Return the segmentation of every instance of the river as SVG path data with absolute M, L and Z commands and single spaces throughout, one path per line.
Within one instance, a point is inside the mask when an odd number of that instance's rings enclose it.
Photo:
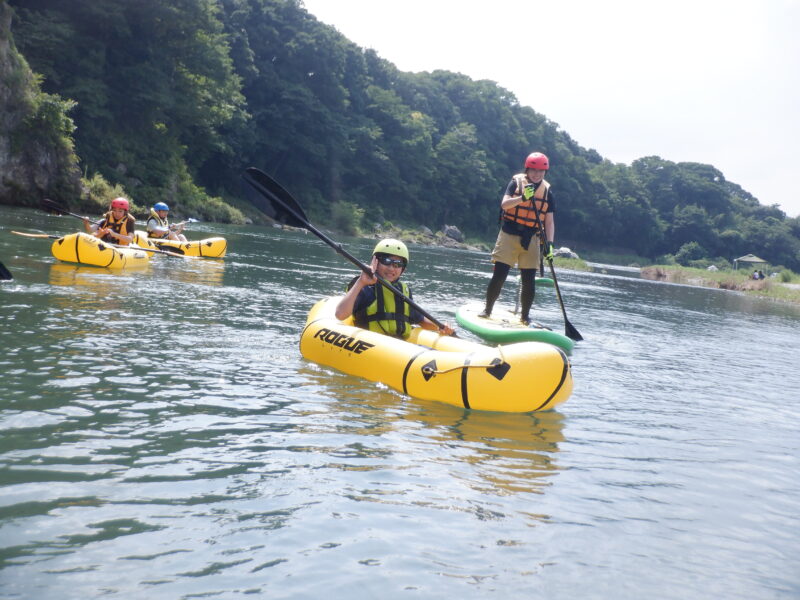
M 309 232 L 194 223 L 189 239 L 225 235 L 230 245 L 225 260 L 188 260 L 158 255 L 145 270 L 119 273 L 58 263 L 49 255 L 50 240 L 18 238 L 10 230 L 63 234 L 76 229 L 77 220 L 0 206 L 0 259 L 15 277 L 0 283 L 0 598 L 146 598 L 549 598 L 767 599 L 800 597 L 800 308 L 731 292 L 640 280 L 634 272 L 602 267 L 597 273 L 558 272 L 569 320 L 585 338 L 572 352 L 574 395 L 554 411 L 523 415 L 477 412 L 407 398 L 388 388 L 306 362 L 297 346 L 307 311 L 318 298 L 340 292 L 355 269 Z M 408 279 L 418 304 L 450 324 L 460 303 L 482 298 L 491 271 L 485 253 L 412 246 Z M 539 287 L 532 317 L 561 331 L 564 325 L 553 290 Z M 350 252 L 366 260 L 372 247 L 367 240 L 340 239 Z M 500 302 L 513 307 L 515 284 L 510 278 Z

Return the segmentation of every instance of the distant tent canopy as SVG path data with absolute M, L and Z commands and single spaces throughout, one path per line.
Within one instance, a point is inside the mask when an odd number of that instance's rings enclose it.
M 738 269 L 740 263 L 744 263 L 745 265 L 754 266 L 759 264 L 767 266 L 768 262 L 752 254 L 748 254 L 734 260 L 734 270 Z

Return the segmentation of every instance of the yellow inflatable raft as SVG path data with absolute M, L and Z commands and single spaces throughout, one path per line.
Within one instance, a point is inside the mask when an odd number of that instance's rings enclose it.
M 112 246 L 87 233 L 80 232 L 67 235 L 54 241 L 51 247 L 51 252 L 56 259 L 67 262 L 116 269 L 139 267 L 148 265 L 150 253 L 146 252 L 135 246 L 123 247 Z
M 227 248 L 227 242 L 225 238 L 220 237 L 216 237 L 195 241 L 186 241 L 186 242 L 152 238 L 148 237 L 146 232 L 140 231 L 136 231 L 134 235 L 134 242 L 143 247 L 167 251 L 187 256 L 215 258 L 221 258 L 225 256 Z
M 568 358 L 560 348 L 540 342 L 524 342 L 492 347 L 414 327 L 408 342 L 352 326 L 352 318 L 343 323 L 333 316 L 341 296 L 320 300 L 310 311 L 300 341 L 301 354 L 307 359 L 368 380 L 381 382 L 407 395 L 424 400 L 434 400 L 469 409 L 508 412 L 530 412 L 550 409 L 567 400 L 573 385 Z

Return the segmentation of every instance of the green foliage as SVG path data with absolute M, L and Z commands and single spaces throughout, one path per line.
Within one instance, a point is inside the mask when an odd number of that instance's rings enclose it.
M 331 205 L 330 226 L 348 236 L 355 236 L 359 233 L 365 210 L 350 202 L 340 201 Z
M 22 153 L 29 144 L 41 143 L 59 148 L 65 155 L 72 155 L 73 149 L 72 134 L 75 130 L 75 126 L 68 113 L 77 105 L 74 101 L 63 99 L 57 95 L 38 92 L 33 95 L 28 116 L 24 118 L 20 125 L 11 132 L 12 151 Z
M 110 204 L 111 200 L 118 197 L 127 197 L 131 202 L 131 212 L 136 213 L 141 212 L 141 207 L 138 207 L 128 195 L 120 184 L 110 184 L 100 173 L 95 173 L 90 177 L 81 179 L 85 192 L 83 196 L 85 200 L 81 207 L 99 213 L 106 211 Z
M 688 266 L 690 262 L 699 260 L 707 257 L 707 252 L 701 245 L 693 241 L 684 244 L 675 255 L 675 260 L 679 265 Z
M 2 0 L 0 7 L 0 99 L 2 106 L 0 113 L 0 170 L 2 174 L 0 204 L 37 205 L 43 194 L 52 197 L 68 197 L 79 193 L 79 174 L 77 168 L 77 158 L 74 152 L 72 134 L 75 128 L 69 113 L 75 106 L 75 102 L 41 91 L 41 79 L 32 72 L 27 62 L 17 49 L 9 28 L 12 13 L 6 2 Z
M 143 207 L 163 198 L 187 215 L 238 222 L 244 215 L 222 199 L 243 197 L 240 175 L 244 167 L 257 166 L 275 177 L 300 200 L 310 217 L 348 231 L 389 220 L 415 226 L 457 225 L 466 235 L 492 242 L 496 234 L 500 198 L 512 175 L 521 171 L 524 157 L 534 149 L 547 153 L 553 169 L 548 173 L 556 201 L 558 239 L 583 254 L 582 246 L 616 248 L 643 264 L 660 256 L 688 264 L 692 261 L 728 261 L 749 252 L 800 270 L 800 224 L 774 206 L 764 206 L 710 164 L 672 162 L 656 156 L 642 157 L 628 166 L 607 161 L 595 150 L 583 148 L 557 125 L 530 107 L 521 106 L 512 93 L 493 82 L 446 71 L 404 73 L 372 51 L 360 48 L 307 13 L 300 0 L 194 0 L 118 2 L 91 0 L 9 0 L 18 9 L 15 24 L 22 51 L 43 79 L 44 91 L 66 99 L 43 102 L 41 118 L 67 139 L 68 122 L 58 116 L 69 113 L 75 121 L 74 143 L 85 169 L 127 189 Z
M 567 269 L 579 271 L 591 271 L 594 269 L 581 259 L 562 257 L 556 257 L 553 262 L 555 267 L 559 269 Z M 550 277 L 549 271 L 546 265 L 545 271 L 542 275 L 546 277 Z
M 76 149 L 86 168 L 135 191 L 145 205 L 157 200 L 165 189 L 175 189 L 174 169 L 181 167 L 194 173 L 214 154 L 232 153 L 222 128 L 245 117 L 239 79 L 233 70 L 226 35 L 218 18 L 218 4 L 213 0 L 179 0 L 165 3 L 157 0 L 117 3 L 76 0 L 66 3 L 55 0 L 33 0 L 17 6 L 18 43 L 37 70 L 46 76 L 44 86 L 77 103 L 74 115 Z M 55 119 L 58 111 L 43 112 L 43 117 Z

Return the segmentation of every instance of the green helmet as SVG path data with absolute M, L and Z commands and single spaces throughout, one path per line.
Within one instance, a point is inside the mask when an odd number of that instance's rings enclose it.
M 405 259 L 407 264 L 409 260 L 409 253 L 405 244 L 401 241 L 394 239 L 385 239 L 378 242 L 373 251 L 373 255 L 378 254 L 386 254 L 395 255 Z

